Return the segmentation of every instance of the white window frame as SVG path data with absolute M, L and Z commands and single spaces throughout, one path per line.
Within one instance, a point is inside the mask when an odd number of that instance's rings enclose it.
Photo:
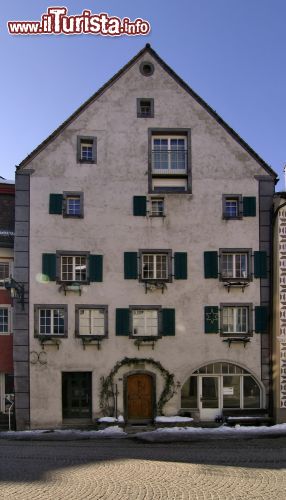
M 168 281 L 170 277 L 169 260 L 170 258 L 168 253 L 166 252 L 159 252 L 155 253 L 146 251 L 146 252 L 142 251 L 141 258 L 141 277 L 143 281 Z M 157 264 L 158 257 L 165 257 L 166 261 L 166 269 L 165 276 L 163 277 L 159 277 L 158 275 Z M 148 257 L 151 260 L 153 260 L 153 275 L 149 277 L 146 277 L 144 271 L 144 266 L 147 262 L 144 262 L 144 257 Z M 149 273 L 150 275 L 150 270 Z
M 70 255 L 66 254 L 68 255 L 60 255 L 60 281 L 69 283 L 72 282 L 86 283 L 87 282 L 88 262 L 88 256 L 86 255 Z M 84 279 L 80 279 L 76 277 L 76 259 L 79 259 L 77 258 L 84 259 L 85 259 L 85 277 Z M 66 265 L 71 265 L 69 264 L 64 264 L 63 259 L 68 259 L 66 258 L 72 259 L 72 279 L 68 278 L 68 279 L 63 277 L 66 272 L 66 271 L 63 270 L 63 266 Z
M 152 137 L 152 169 L 153 173 L 159 174 L 161 173 L 165 175 L 168 174 L 182 174 L 186 175 L 188 170 L 187 147 L 187 139 L 186 135 L 155 135 L 155 133 Z M 184 153 L 184 168 L 172 168 L 172 153 L 178 152 L 179 153 L 183 151 Z M 167 167 L 163 168 L 156 166 L 156 154 L 162 153 L 162 155 L 167 152 Z M 171 142 L 173 139 L 178 140 L 184 140 L 184 149 L 172 149 Z M 167 149 L 156 149 L 156 145 L 153 143 L 157 140 L 167 140 Z
M 7 320 L 8 318 L 7 325 L 7 330 L 9 331 L 5 332 L 0 330 L 0 335 L 10 335 L 11 333 L 11 326 L 12 328 L 11 321 L 11 306 L 10 306 L 6 304 L 0 304 L 0 309 L 3 309 L 7 310 Z
M 66 322 L 65 316 L 65 312 L 64 308 L 60 307 L 50 307 L 52 308 L 44 307 L 39 307 L 38 312 L 38 335 L 42 337 L 56 337 L 60 336 L 61 337 L 65 335 L 65 327 L 66 329 L 65 320 Z M 41 311 L 50 311 L 51 314 L 50 319 L 50 326 L 51 330 L 50 333 L 44 332 L 41 331 Z M 54 320 L 55 312 L 56 311 L 62 311 L 64 321 L 63 328 L 63 333 L 61 332 L 55 332 Z
M 249 252 L 245 251 L 239 251 L 235 252 L 223 251 L 222 249 L 220 256 L 220 257 L 221 279 L 248 279 L 249 277 Z M 225 274 L 224 275 L 223 265 L 223 261 L 224 257 L 225 257 L 232 260 L 231 265 L 230 275 L 228 275 L 229 271 Z M 246 265 L 246 269 L 245 271 L 241 271 L 241 257 L 243 256 L 245 257 Z M 236 262 L 237 258 L 239 258 L 240 256 L 240 275 L 237 275 Z
M 132 332 L 132 337 L 136 338 L 157 337 L 159 336 L 159 308 L 142 308 L 134 306 L 131 310 Z M 140 327 L 138 323 L 139 321 L 139 316 L 141 316 L 142 327 Z M 151 312 L 153 317 L 149 316 Z
M 250 330 L 249 326 L 250 324 L 250 307 L 247 305 L 232 305 L 228 306 L 222 306 L 222 335 L 229 335 L 236 334 L 243 335 L 248 334 Z M 238 330 L 238 322 L 239 314 L 241 314 L 244 309 L 246 312 L 246 321 L 245 330 L 241 331 Z M 225 312 L 227 315 L 227 321 L 228 329 L 224 331 L 225 317 Z M 231 324 L 233 324 L 233 329 L 231 330 L 229 329 Z M 232 311 L 232 321 L 229 315 Z

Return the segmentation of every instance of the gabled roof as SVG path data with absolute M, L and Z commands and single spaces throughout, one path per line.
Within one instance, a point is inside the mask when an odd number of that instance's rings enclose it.
M 99 97 L 119 79 L 123 73 L 127 71 L 143 54 L 150 54 L 173 79 L 200 104 L 240 145 L 275 179 L 279 180 L 276 172 L 247 144 L 201 97 L 189 87 L 187 83 L 182 80 L 160 57 L 151 47 L 150 44 L 146 44 L 146 46 L 142 49 L 107 82 L 95 93 L 86 101 L 50 135 L 23 160 L 17 167 L 18 170 L 25 166 L 55 138 L 74 120 L 93 102 Z

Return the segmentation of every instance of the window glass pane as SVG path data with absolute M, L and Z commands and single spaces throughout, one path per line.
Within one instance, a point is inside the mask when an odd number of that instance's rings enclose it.
M 228 217 L 237 217 L 238 215 L 238 200 L 236 199 L 226 199 L 225 202 L 225 215 Z
M 244 408 L 259 408 L 260 406 L 260 389 L 253 377 L 249 376 L 244 376 L 243 379 L 244 401 Z
M 6 263 L 0 262 L 0 280 L 3 280 L 9 278 L 9 263 Z M 0 285 L 1 287 L 1 282 Z
M 229 367 L 228 363 L 222 363 L 222 373 L 228 373 L 228 365 Z
M 208 364 L 210 365 L 207 365 L 206 369 L 206 373 L 211 374 L 213 374 L 214 370 L 213 369 L 213 364 Z
M 8 333 L 8 308 L 0 308 L 0 333 Z
M 221 269 L 222 275 L 222 277 L 229 278 L 233 277 L 233 255 L 228 253 L 224 253 L 226 254 L 222 254 L 221 259 L 221 263 L 222 271 Z
M 85 281 L 86 279 L 86 257 L 80 256 L 76 257 L 75 258 L 75 280 L 78 281 Z
M 185 383 L 182 388 L 181 395 L 181 407 L 184 408 L 197 408 L 198 404 L 197 403 L 197 384 L 198 378 L 194 376 L 191 376 Z
M 90 311 L 91 331 L 92 335 L 104 335 L 105 333 L 104 309 L 92 309 Z
M 53 311 L 52 309 L 53 315 L 53 334 L 57 335 L 58 334 L 64 335 L 64 310 L 62 309 L 54 309 Z
M 214 363 L 214 373 L 221 373 L 221 363 Z
M 223 407 L 226 408 L 239 408 L 240 406 L 240 376 L 224 376 L 223 379 Z
M 80 200 L 80 196 L 72 196 L 74 197 L 68 196 L 66 200 L 66 211 L 68 215 L 71 215 L 76 216 L 81 214 Z
M 133 326 L 133 335 L 142 336 L 154 336 L 158 335 L 158 310 L 132 310 Z
M 202 378 L 202 408 L 218 408 L 219 404 L 218 384 L 219 378 L 217 377 L 211 377 L 205 376 L 203 377 Z
M 73 281 L 73 257 L 63 256 L 61 258 L 61 279 L 64 281 Z
M 89 141 L 85 140 L 86 141 L 81 141 L 81 159 L 84 160 L 92 160 L 93 158 L 93 141 Z
M 42 335 L 48 335 L 52 333 L 51 330 L 51 310 L 47 309 L 41 309 L 39 312 L 39 333 Z

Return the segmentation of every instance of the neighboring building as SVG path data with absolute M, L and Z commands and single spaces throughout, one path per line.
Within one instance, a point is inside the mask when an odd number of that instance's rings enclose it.
M 0 414 L 6 412 L 5 395 L 14 393 L 13 372 L 13 342 L 12 303 L 10 295 L 3 284 L 10 279 L 9 278 L 13 271 L 14 223 L 15 195 L 15 185 L 14 181 L 8 181 L 0 177 Z
M 102 415 L 120 413 L 129 422 L 149 422 L 160 411 L 168 415 L 189 412 L 199 420 L 213 420 L 225 408 L 269 408 L 271 345 L 269 331 L 271 235 L 270 219 L 276 174 L 222 119 L 170 69 L 148 45 L 138 54 L 19 165 L 16 177 L 16 213 L 15 280 L 25 285 L 25 308 L 15 306 L 15 371 L 17 428 L 53 427 L 79 420 L 85 422 Z
M 273 377 L 273 403 L 275 422 L 280 423 L 286 421 L 286 192 L 277 192 L 274 197 L 273 230 L 273 252 L 274 256 L 273 279 Z

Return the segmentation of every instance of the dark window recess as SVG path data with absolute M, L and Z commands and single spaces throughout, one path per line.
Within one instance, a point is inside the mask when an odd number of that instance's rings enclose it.
M 46 276 L 48 281 L 55 281 L 56 279 L 56 254 L 48 253 L 46 253 L 42 255 L 42 274 Z
M 146 196 L 134 196 L 133 199 L 133 215 L 136 216 L 146 216 L 146 208 L 147 200 Z
M 147 61 L 143 61 L 140 65 L 139 69 L 140 69 L 141 74 L 147 77 L 152 75 L 154 72 L 154 66 L 151 62 Z
M 175 279 L 179 280 L 183 280 L 187 279 L 188 275 L 187 264 L 187 253 L 185 252 L 175 252 L 174 257 L 174 275 Z
M 255 251 L 254 254 L 254 277 L 257 278 L 267 278 L 267 253 L 264 251 Z
M 268 328 L 268 308 L 265 306 L 256 306 L 255 309 L 255 332 L 258 333 L 266 333 Z
M 138 279 L 138 256 L 137 252 L 125 252 L 124 255 L 124 278 L 127 279 Z
M 116 335 L 119 336 L 129 336 L 130 332 L 130 331 L 129 308 L 118 308 L 120 309 L 116 309 Z
M 204 310 L 205 320 L 205 333 L 209 334 L 214 333 L 218 333 L 219 331 L 219 310 L 218 306 L 205 306 Z
M 103 280 L 103 256 L 101 255 L 90 255 L 89 258 L 89 280 L 92 282 L 102 282 Z
M 252 217 L 256 216 L 256 198 L 254 197 L 243 197 L 243 216 L 246 217 Z
M 61 194 L 50 194 L 49 201 L 49 214 L 57 214 L 62 215 L 63 211 L 63 195 Z
M 205 278 L 217 278 L 218 276 L 218 252 L 216 251 L 205 251 L 204 254 L 204 270 Z
M 167 308 L 169 309 L 163 309 L 161 310 L 162 320 L 162 336 L 174 336 L 175 334 L 175 309 Z
M 148 99 L 138 98 L 137 101 L 137 117 L 142 118 L 153 118 L 154 116 L 154 99 Z

